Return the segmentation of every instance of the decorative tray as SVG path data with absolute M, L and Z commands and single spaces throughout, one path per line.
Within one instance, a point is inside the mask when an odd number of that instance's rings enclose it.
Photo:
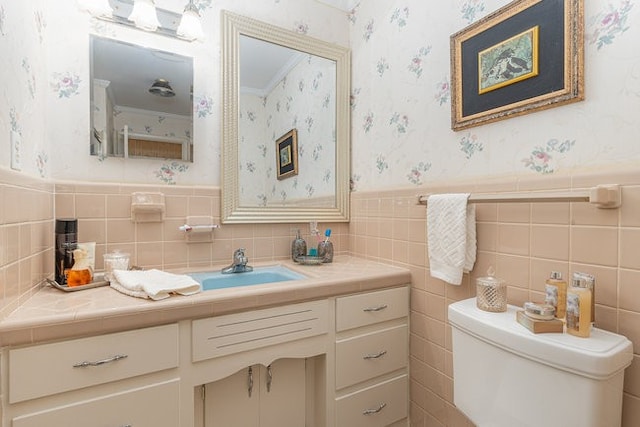
M 96 274 L 94 277 L 94 281 L 90 283 L 85 285 L 69 287 L 70 286 L 62 285 L 58 284 L 55 280 L 49 279 L 44 279 L 44 282 L 51 286 L 56 288 L 65 292 L 73 292 L 78 291 L 100 287 L 109 285 L 110 282 L 105 279 L 103 274 Z
M 320 265 L 324 262 L 322 257 L 312 256 L 300 256 L 302 257 L 298 257 L 294 260 L 301 265 Z

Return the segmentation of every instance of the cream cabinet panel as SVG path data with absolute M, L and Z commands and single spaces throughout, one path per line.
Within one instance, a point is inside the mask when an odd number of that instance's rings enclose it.
M 53 343 L 9 350 L 9 402 L 13 403 L 58 393 L 132 377 L 178 366 L 178 324 L 161 326 Z
M 272 363 L 270 370 L 261 366 L 260 409 L 260 427 L 298 427 L 305 426 L 306 412 L 306 385 L 305 381 L 306 375 L 305 359 L 280 359 Z
M 205 390 L 205 406 L 204 413 L 205 427 L 300 427 L 305 425 L 306 413 L 305 359 L 280 359 L 273 362 L 270 366 L 254 365 L 226 378 L 206 385 Z
M 408 330 L 407 325 L 402 325 L 373 332 L 342 340 L 336 341 L 336 388 L 340 389 L 389 372 L 406 367 L 408 356 Z
M 389 320 L 408 316 L 409 300 L 409 292 L 408 287 L 403 287 L 386 290 L 366 293 L 337 298 L 336 315 L 336 328 L 338 332 L 346 330 Z
M 328 329 L 328 300 L 311 302 L 240 313 L 192 321 L 192 342 L 193 354 L 192 358 L 194 362 L 291 341 L 326 333 Z
M 244 369 L 228 377 L 205 385 L 204 427 L 228 427 L 232 426 L 259 427 L 259 401 L 257 397 L 258 390 L 253 390 L 250 397 L 248 389 L 256 387 L 259 381 L 257 366 L 249 368 Z
M 408 383 L 407 374 L 395 378 L 338 398 L 336 403 L 337 415 L 337 427 L 385 427 L 408 416 L 408 408 L 407 391 Z
M 59 427 L 80 426 L 84 427 L 127 426 L 135 427 L 139 426 L 168 427 L 179 427 L 180 400 L 179 395 L 179 379 L 173 380 L 81 402 L 36 413 L 15 417 L 12 422 L 12 427 Z
M 335 425 L 353 427 L 386 427 L 392 425 L 406 425 L 408 413 L 408 340 L 409 286 L 396 288 L 357 294 L 336 298 L 335 382 Z

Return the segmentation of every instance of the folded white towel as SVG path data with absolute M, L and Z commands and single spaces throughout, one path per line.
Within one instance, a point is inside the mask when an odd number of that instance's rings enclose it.
M 476 259 L 476 239 L 475 206 L 467 203 L 469 193 L 443 194 L 429 196 L 427 202 L 427 231 L 430 273 L 432 277 L 438 278 L 455 285 L 461 285 L 463 272 L 471 271 Z
M 171 293 L 175 293 L 183 295 L 191 295 L 201 291 L 201 285 L 191 277 L 187 275 L 181 275 L 170 273 L 155 269 L 149 270 L 136 270 L 132 271 L 124 270 L 113 270 L 113 279 L 109 285 L 115 289 L 128 295 L 143 298 L 149 298 L 155 300 L 159 300 L 169 297 Z

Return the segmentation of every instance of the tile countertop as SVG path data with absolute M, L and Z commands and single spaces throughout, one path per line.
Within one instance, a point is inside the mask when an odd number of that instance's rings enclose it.
M 288 260 L 280 260 L 262 263 L 249 263 L 253 266 L 283 265 L 307 276 L 307 279 L 206 291 L 190 296 L 173 295 L 163 300 L 155 301 L 126 296 L 108 286 L 74 292 L 65 292 L 46 285 L 0 322 L 0 346 L 32 344 L 45 341 L 105 333 L 169 323 L 186 319 L 209 317 L 233 312 L 299 302 L 401 285 L 410 283 L 411 273 L 406 269 L 350 256 L 336 256 L 333 263 L 316 266 L 303 266 Z M 218 271 L 217 267 L 204 270 L 189 271 Z

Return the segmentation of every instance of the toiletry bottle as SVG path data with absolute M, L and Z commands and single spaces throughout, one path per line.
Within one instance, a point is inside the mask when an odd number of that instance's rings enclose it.
M 66 277 L 66 282 L 69 287 L 81 286 L 91 283 L 93 276 L 93 269 L 90 264 L 87 250 L 83 248 L 78 248 L 73 251 L 74 259 L 74 263 L 71 269 L 67 270 Z
M 591 300 L 591 314 L 590 319 L 592 327 L 595 323 L 595 277 L 591 275 L 585 274 L 585 282 L 586 288 L 590 290 L 592 299 Z
M 77 219 L 56 219 L 55 226 L 55 280 L 59 285 L 66 286 L 66 271 L 73 266 L 73 252 L 77 247 Z
M 591 307 L 592 295 L 590 290 L 585 287 L 580 287 L 580 279 L 573 279 L 571 285 L 567 291 L 566 326 L 567 333 L 581 337 L 589 337 L 591 326 Z
M 331 229 L 327 229 L 325 232 L 325 240 L 318 243 L 317 250 L 318 257 L 322 258 L 324 263 L 331 263 L 333 259 L 333 252 L 334 254 L 333 243 L 329 239 L 331 233 Z
M 296 238 L 293 240 L 291 248 L 291 256 L 293 261 L 296 262 L 299 257 L 304 257 L 307 253 L 307 245 L 304 239 L 301 237 L 299 228 L 296 231 Z
M 559 319 L 564 319 L 566 311 L 567 282 L 562 279 L 562 273 L 553 270 L 549 279 L 547 279 L 545 287 L 545 303 L 554 306 L 556 312 L 555 317 Z
M 578 286 L 589 289 L 591 292 L 591 312 L 590 316 L 591 320 L 591 324 L 594 325 L 595 321 L 595 277 L 591 274 L 579 272 L 574 272 L 573 279 L 579 284 Z

